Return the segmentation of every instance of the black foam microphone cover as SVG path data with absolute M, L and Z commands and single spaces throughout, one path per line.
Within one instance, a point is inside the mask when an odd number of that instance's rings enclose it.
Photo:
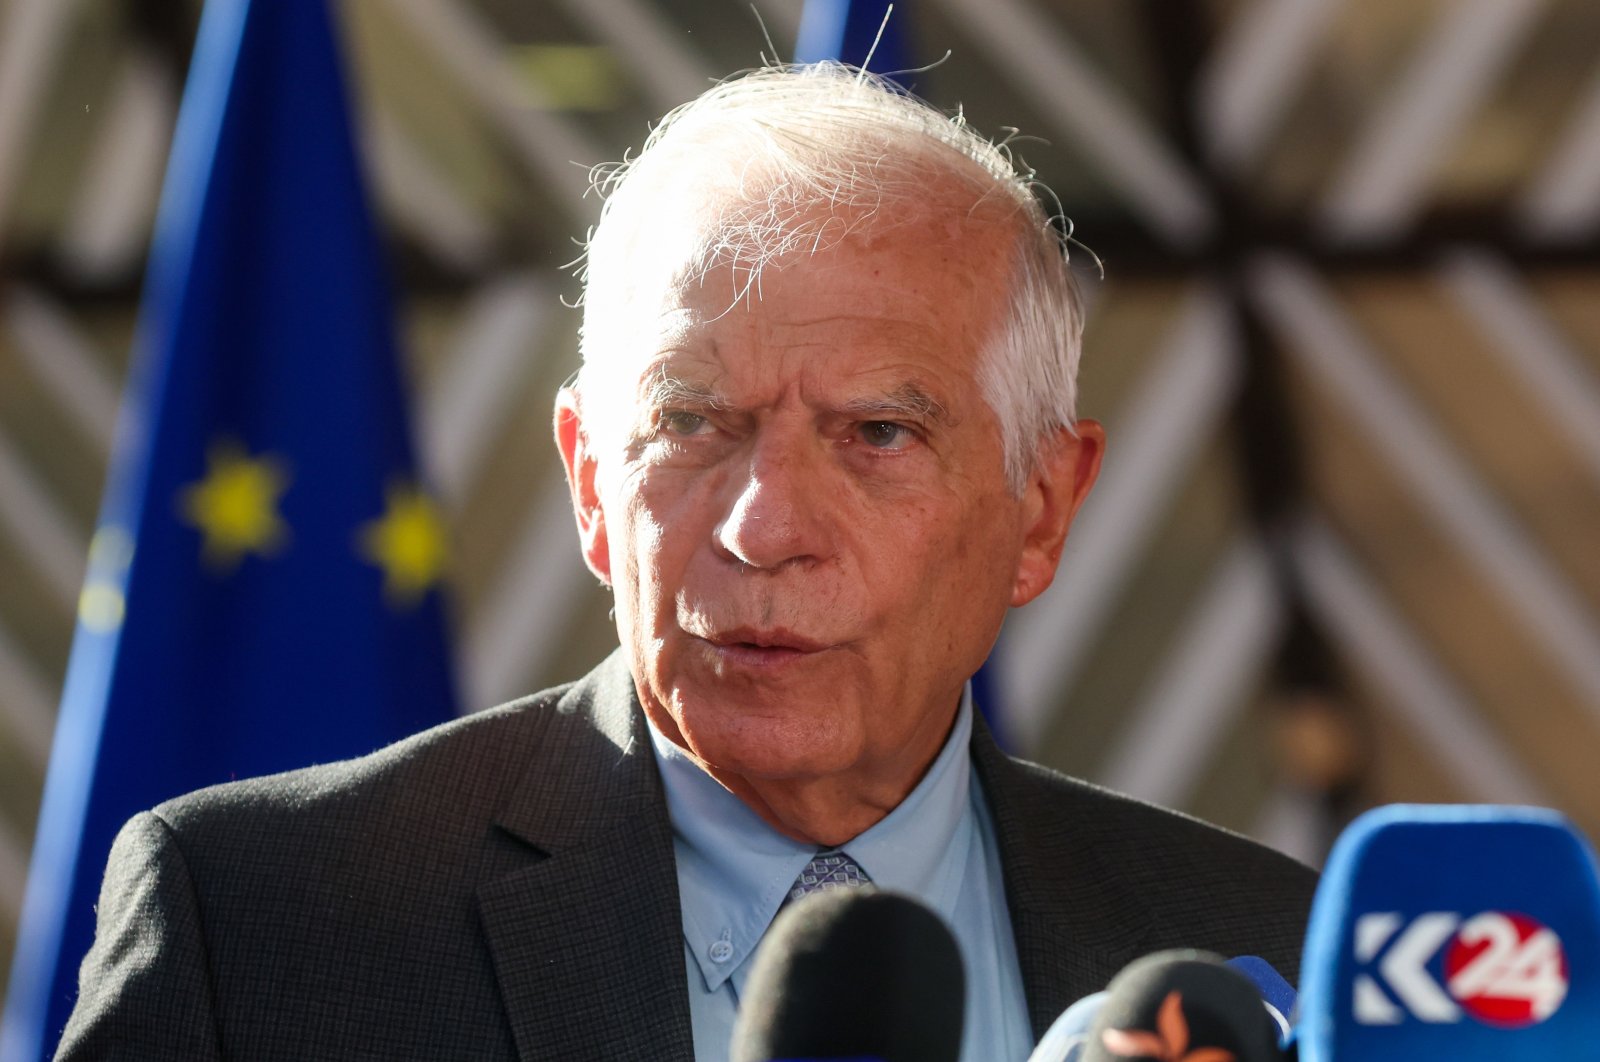
M 1223 964 L 1221 957 L 1197 951 L 1158 952 L 1132 963 L 1114 978 L 1093 1024 L 1081 1058 L 1083 1062 L 1164 1062 L 1179 1059 L 1213 1062 L 1279 1062 L 1285 1057 L 1278 1043 L 1278 1029 L 1262 1005 L 1259 993 L 1247 978 Z
M 957 943 L 938 915 L 911 898 L 867 887 L 824 891 L 797 901 L 779 914 L 757 954 L 741 1003 L 732 1039 L 731 1062 L 768 1062 L 775 1059 L 877 1058 L 887 1062 L 957 1062 L 960 1052 L 965 1000 L 964 974 Z

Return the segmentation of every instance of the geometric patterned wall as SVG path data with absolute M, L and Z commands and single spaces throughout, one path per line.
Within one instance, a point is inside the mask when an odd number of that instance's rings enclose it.
M 1342 819 L 1365 805 L 1398 799 L 1528 801 L 1559 806 L 1600 834 L 1600 14 L 1588 0 L 915 0 L 897 7 L 924 59 L 950 58 L 915 78 L 918 92 L 990 133 L 1021 127 L 1016 149 L 1057 192 L 1088 248 L 1075 256 L 1091 302 L 1081 404 L 1111 431 L 1105 472 L 1070 541 L 1058 585 L 1008 624 L 1000 669 L 1015 745 L 1045 762 L 1203 815 L 1315 860 Z M 577 358 L 568 261 L 596 209 L 585 169 L 640 142 L 648 121 L 721 75 L 793 49 L 799 0 L 707 0 L 344 0 L 342 13 L 360 99 L 368 166 L 390 239 L 425 456 L 449 512 L 455 621 L 472 708 L 581 672 L 611 645 L 606 599 L 580 566 L 549 432 L 550 396 Z M 0 978 L 8 959 L 89 536 L 98 504 L 156 197 L 199 5 L 168 0 L 0 0 Z

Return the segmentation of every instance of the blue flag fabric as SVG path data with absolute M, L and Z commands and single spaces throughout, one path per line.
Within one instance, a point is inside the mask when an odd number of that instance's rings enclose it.
M 892 74 L 908 71 L 914 67 L 905 29 L 909 14 L 909 0 L 806 0 L 796 44 L 796 62 L 807 63 L 836 59 L 859 67 L 868 66 L 875 73 Z M 893 14 L 885 19 L 892 5 Z
M 211 0 L 207 3 L 170 160 L 125 408 L 83 597 L 46 788 L 0 1044 L 4 1062 L 49 1058 L 76 996 L 76 969 L 92 938 L 98 884 L 114 833 L 131 814 L 199 786 L 362 754 L 454 715 L 455 694 L 437 585 L 444 555 L 441 523 L 415 475 L 383 263 L 363 193 L 333 29 L 323 0 Z

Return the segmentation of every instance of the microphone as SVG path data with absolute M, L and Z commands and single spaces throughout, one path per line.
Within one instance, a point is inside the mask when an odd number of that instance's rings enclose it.
M 1331 852 L 1313 903 L 1302 967 L 1298 1045 L 1302 1062 L 1380 1062 L 1422 1059 L 1582 1058 L 1600 1051 L 1600 885 L 1593 852 L 1582 836 L 1558 813 L 1538 808 L 1397 805 L 1366 813 L 1345 830 Z
M 1269 963 L 1257 956 L 1240 956 L 1226 961 L 1225 965 L 1245 976 L 1255 988 L 1264 1006 L 1278 1029 L 1280 1046 L 1287 1046 L 1293 1035 L 1291 1016 L 1295 1013 L 1297 994 L 1293 986 Z
M 1103 990 L 1080 999 L 1061 1014 L 1051 1026 L 1029 1057 L 1028 1062 L 1083 1062 L 1092 1027 L 1109 994 Z M 1289 1016 L 1294 1013 L 1296 998 L 1295 989 L 1265 960 L 1255 956 L 1243 956 L 1227 960 L 1223 965 L 1243 975 L 1255 990 L 1259 1002 L 1273 1023 L 1280 1047 L 1287 1047 L 1291 1033 Z
M 1279 1032 L 1250 980 L 1210 953 L 1181 950 L 1154 953 L 1129 965 L 1111 981 L 1082 1047 L 1081 1062 L 1164 1062 L 1171 1059 L 1204 1059 L 1210 1062 L 1280 1062 L 1285 1057 L 1279 1047 Z
M 963 967 L 956 940 L 937 914 L 910 898 L 866 886 L 817 893 L 795 902 L 778 915 L 757 954 L 736 1019 L 731 1046 L 731 1062 L 813 1059 L 872 1059 L 881 1062 L 958 1062 L 966 1001 Z

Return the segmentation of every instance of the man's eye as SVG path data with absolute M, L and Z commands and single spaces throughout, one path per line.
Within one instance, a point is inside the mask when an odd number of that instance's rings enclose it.
M 677 436 L 690 436 L 703 433 L 710 429 L 710 423 L 704 416 L 679 410 L 662 413 L 660 420 L 661 427 L 668 433 Z
M 914 436 L 910 429 L 901 424 L 885 421 L 867 421 L 858 425 L 858 435 L 862 441 L 873 448 L 889 450 L 901 449 L 912 443 Z

